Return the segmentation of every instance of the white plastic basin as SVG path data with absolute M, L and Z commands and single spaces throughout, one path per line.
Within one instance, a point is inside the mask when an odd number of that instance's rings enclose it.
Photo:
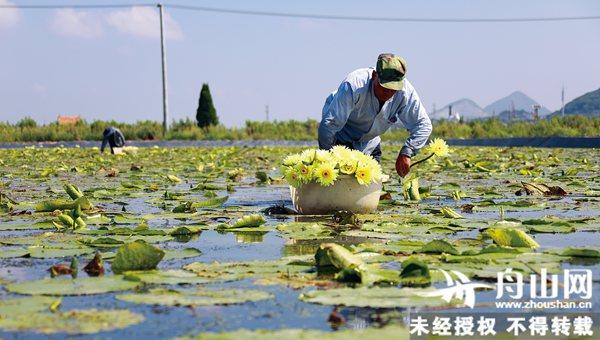
M 359 184 L 353 176 L 341 175 L 332 186 L 325 187 L 313 182 L 304 184 L 297 188 L 290 186 L 291 195 L 293 204 L 296 211 L 301 214 L 325 214 L 341 210 L 345 210 L 357 213 L 368 213 L 376 210 L 379 202 L 382 186 L 381 182 L 376 182 L 366 186 Z

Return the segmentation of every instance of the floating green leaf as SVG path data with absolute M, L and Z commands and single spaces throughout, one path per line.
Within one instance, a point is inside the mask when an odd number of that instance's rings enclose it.
M 175 269 L 163 270 L 139 271 L 129 271 L 124 273 L 124 277 L 126 280 L 137 281 L 153 284 L 200 284 L 218 281 L 218 280 L 199 277 L 197 274 L 187 271 Z
M 272 294 L 263 291 L 255 290 L 236 290 L 232 289 L 218 290 L 209 290 L 205 289 L 195 290 L 178 290 L 152 289 L 149 293 L 141 294 L 133 294 L 117 295 L 117 299 L 124 301 L 143 304 L 171 306 L 197 306 L 226 305 L 257 301 L 274 298 Z
M 135 241 L 123 245 L 118 248 L 116 255 L 112 263 L 111 267 L 114 273 L 118 274 L 125 271 L 154 269 L 165 255 L 164 251 L 145 242 L 141 241 Z
M 534 248 L 538 248 L 539 244 L 528 235 L 524 231 L 520 229 L 508 228 L 490 228 L 486 230 L 488 235 L 492 238 L 495 243 L 501 246 L 517 247 Z
M 102 310 L 90 309 L 88 310 L 73 310 L 57 313 L 33 313 L 13 315 L 7 318 L 0 318 L 0 328 L 6 331 L 21 332 L 31 332 L 47 334 L 63 333 L 75 335 L 76 334 L 91 334 L 106 331 L 121 329 L 140 323 L 145 320 L 142 315 L 126 310 Z
M 433 290 L 434 289 L 412 288 L 380 287 L 374 287 L 372 288 L 344 288 L 324 290 L 315 290 L 299 295 L 300 300 L 306 302 L 327 305 L 339 305 L 351 307 L 393 308 L 423 306 L 451 306 L 440 298 L 434 297 L 423 297 L 419 295 Z
M 5 288 L 10 292 L 29 295 L 88 295 L 105 293 L 132 289 L 138 286 L 140 282 L 129 281 L 123 280 L 123 276 L 103 276 L 101 277 L 83 277 L 75 279 L 67 278 L 44 279 L 31 281 L 26 281 L 8 284 Z

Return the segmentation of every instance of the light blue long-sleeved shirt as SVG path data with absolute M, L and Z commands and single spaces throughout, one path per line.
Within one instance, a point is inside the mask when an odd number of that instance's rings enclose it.
M 421 102 L 417 93 L 408 80 L 405 79 L 403 89 L 397 92 L 379 109 L 379 102 L 373 91 L 372 82 L 373 68 L 363 68 L 350 73 L 341 84 L 338 89 L 329 95 L 323 108 L 318 134 L 319 146 L 323 149 L 329 149 L 337 143 L 350 144 L 356 149 L 366 154 L 370 154 L 382 140 L 378 137 L 394 125 L 406 128 L 409 132 L 409 136 L 401 150 L 400 153 L 411 157 L 426 144 L 432 129 L 431 122 Z

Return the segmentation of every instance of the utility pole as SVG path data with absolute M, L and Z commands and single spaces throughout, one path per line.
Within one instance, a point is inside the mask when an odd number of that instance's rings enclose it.
M 266 119 L 267 123 L 269 120 L 269 105 L 267 105 L 269 104 L 265 105 L 265 109 Z
M 158 6 L 159 10 L 160 24 L 160 33 L 161 51 L 162 73 L 162 85 L 163 107 L 163 135 L 166 135 L 168 128 L 168 105 L 167 82 L 167 75 L 166 52 L 164 26 L 163 9 L 163 5 L 159 3 Z
M 565 105 L 564 103 L 565 97 L 564 85 L 563 83 L 561 94 L 561 101 L 562 105 L 561 106 L 561 113 L 564 118 Z

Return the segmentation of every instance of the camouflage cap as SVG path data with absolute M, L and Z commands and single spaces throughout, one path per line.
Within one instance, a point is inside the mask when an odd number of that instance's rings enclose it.
M 379 54 L 377 61 L 376 70 L 378 76 L 379 82 L 384 88 L 395 90 L 401 90 L 403 87 L 403 81 L 406 71 L 406 62 L 402 57 L 389 53 Z

